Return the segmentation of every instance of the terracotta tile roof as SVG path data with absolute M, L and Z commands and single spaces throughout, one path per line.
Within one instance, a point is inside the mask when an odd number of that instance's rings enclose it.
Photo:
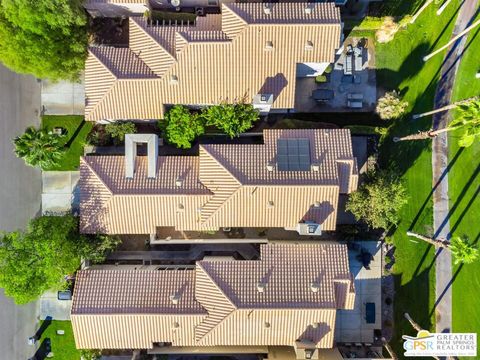
M 334 244 L 324 245 L 309 245 L 305 244 L 300 247 L 296 245 L 261 246 L 261 261 L 202 261 L 198 263 L 220 288 L 227 298 L 238 308 L 278 308 L 282 309 L 295 308 L 337 308 L 337 301 L 334 290 L 336 280 L 345 280 L 350 281 L 347 252 L 343 251 L 344 245 Z M 258 292 L 257 287 L 260 282 L 265 285 L 263 292 Z M 320 287 L 317 292 L 311 291 L 311 284 L 316 284 Z
M 334 130 L 265 130 L 265 145 L 242 144 L 201 145 L 199 157 L 159 156 L 156 179 L 147 179 L 146 157 L 137 157 L 137 169 L 133 179 L 125 178 L 124 156 L 88 156 L 81 159 L 80 200 L 81 231 L 85 233 L 100 232 L 119 234 L 142 234 L 155 233 L 158 226 L 173 226 L 180 230 L 215 230 L 221 227 L 276 227 L 294 229 L 300 221 L 313 221 L 322 225 L 322 230 L 334 230 L 336 226 L 336 216 L 339 194 L 355 191 L 358 180 L 356 163 L 353 157 L 349 130 L 338 129 Z M 318 169 L 310 168 L 306 171 L 281 171 L 276 164 L 277 139 L 309 139 L 312 164 L 318 165 Z
M 74 298 L 71 313 L 76 314 L 164 314 L 201 314 L 206 315 L 206 311 L 194 297 L 195 281 L 195 275 L 193 271 L 187 270 L 159 270 L 155 271 L 139 270 L 90 270 L 77 272 Z M 174 304 L 171 297 L 178 297 L 178 302 Z
M 255 3 L 227 3 L 223 5 L 235 13 L 248 24 L 303 24 L 316 24 L 320 23 L 327 24 L 337 24 L 340 20 L 340 12 L 333 6 L 324 6 L 320 3 L 310 3 L 302 2 L 296 3 L 294 7 L 292 3 L 285 2 L 271 3 L 263 4 L 259 6 Z M 265 4 L 270 11 L 268 14 L 264 11 Z M 305 11 L 306 7 L 310 10 Z
M 261 259 L 253 261 L 219 260 L 198 262 L 195 270 L 83 270 L 78 273 L 71 316 L 77 348 L 151 348 L 154 342 L 171 342 L 173 346 L 192 346 L 281 345 L 294 346 L 297 341 L 313 342 L 317 348 L 332 348 L 337 309 L 352 309 L 355 296 L 353 285 L 349 271 L 346 245 L 269 244 L 261 246 Z M 174 304 L 171 299 L 171 294 L 181 294 L 178 303 Z M 258 283 L 263 281 L 265 285 L 263 292 L 258 292 Z M 319 288 L 312 292 L 312 283 Z
M 268 91 L 274 95 L 273 109 L 290 109 L 294 107 L 297 63 L 320 62 L 333 62 L 335 51 L 340 45 L 341 30 L 340 13 L 333 3 L 312 4 L 313 12 L 303 15 L 305 5 L 301 3 L 274 4 L 270 18 L 263 18 L 263 3 L 230 4 L 222 6 L 221 27 L 219 15 L 208 15 L 197 22 L 197 26 L 149 26 L 144 18 L 130 18 L 130 52 L 114 50 L 97 57 L 95 47 L 90 50 L 85 73 L 87 99 L 95 99 L 95 106 L 86 106 L 86 120 L 95 121 L 105 119 L 162 119 L 165 104 L 207 105 L 246 97 L 247 101 L 251 101 L 255 95 Z M 110 69 L 112 74 L 121 74 L 122 79 L 116 77 L 112 83 L 110 73 L 98 72 L 100 65 Z M 285 15 L 289 12 L 294 15 L 293 21 L 286 22 Z M 273 44 L 273 51 L 265 51 L 266 42 Z M 313 43 L 313 49 L 305 50 L 305 43 Z M 144 66 L 151 68 L 149 73 Z
M 156 78 L 157 76 L 137 55 L 128 48 L 119 48 L 108 46 L 102 46 L 98 47 L 90 47 L 90 53 L 92 54 L 111 71 L 114 76 L 118 79 L 126 78 L 127 79 L 137 78 L 141 79 L 148 78 Z

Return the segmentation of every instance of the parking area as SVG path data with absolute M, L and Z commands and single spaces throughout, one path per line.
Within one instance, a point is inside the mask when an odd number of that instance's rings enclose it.
M 354 277 L 356 296 L 354 310 L 339 310 L 337 314 L 335 341 L 341 343 L 348 345 L 363 344 L 372 344 L 374 341 L 374 329 L 381 329 L 381 292 L 382 258 L 381 243 L 373 241 L 363 241 L 359 242 L 353 242 L 355 246 L 349 246 L 349 259 L 350 269 Z M 369 265 L 370 269 L 367 270 L 362 264 L 361 253 L 358 249 L 360 247 L 372 255 L 372 259 Z M 368 318 L 370 323 L 366 323 Z
M 80 175 L 79 171 L 44 171 L 42 174 L 42 214 L 53 213 L 61 214 L 67 212 L 74 211 L 78 211 L 79 207 L 79 189 L 77 185 L 79 180 Z
M 66 81 L 52 82 L 48 80 L 42 80 L 41 94 L 42 114 L 53 115 L 84 115 L 85 103 L 85 94 L 83 80 L 77 83 Z
M 317 82 L 314 77 L 297 78 L 295 101 L 295 111 L 300 112 L 368 112 L 373 111 L 377 100 L 374 42 L 359 38 L 348 38 L 341 53 L 336 55 L 336 59 L 331 72 L 325 75 L 324 82 Z

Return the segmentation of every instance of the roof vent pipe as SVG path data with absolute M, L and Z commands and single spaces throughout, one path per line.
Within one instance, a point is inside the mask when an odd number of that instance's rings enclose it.
M 263 293 L 265 289 L 266 285 L 265 283 L 259 282 L 257 285 L 257 290 L 259 293 Z
M 310 4 L 307 2 L 305 7 L 304 10 L 306 14 L 310 14 L 312 13 L 312 9 Z
M 267 164 L 267 169 L 270 173 L 271 172 L 275 169 L 274 168 L 273 164 Z
M 270 5 L 269 3 L 265 3 L 263 7 L 263 9 L 264 13 L 268 15 L 271 14 L 271 10 Z
M 317 293 L 319 291 L 319 287 L 320 288 L 318 283 L 313 282 L 312 284 L 311 282 L 310 288 L 312 292 Z
M 177 179 L 175 183 L 177 187 L 181 187 L 183 184 L 183 180 L 181 179 Z
M 178 294 L 174 294 L 176 295 L 172 295 L 171 294 L 170 299 L 174 305 L 177 305 L 179 301 L 180 297 Z
M 311 170 L 315 172 L 319 172 L 320 168 L 321 167 L 317 164 L 312 164 L 311 166 Z

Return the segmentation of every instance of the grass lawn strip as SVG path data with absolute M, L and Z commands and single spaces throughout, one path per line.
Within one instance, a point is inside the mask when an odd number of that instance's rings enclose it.
M 421 233 L 431 234 L 433 221 L 432 212 L 433 203 L 431 195 L 432 183 L 431 160 L 431 140 L 409 142 L 393 143 L 393 137 L 431 128 L 431 117 L 414 120 L 410 119 L 412 114 L 432 109 L 436 87 L 444 54 L 440 54 L 424 64 L 422 57 L 436 47 L 448 41 L 451 35 L 455 21 L 458 4 L 451 4 L 440 17 L 436 15 L 437 5 L 432 5 L 426 9 L 414 24 L 397 33 L 393 41 L 385 44 L 376 44 L 377 82 L 380 90 L 388 90 L 399 89 L 402 95 L 409 103 L 409 114 L 397 121 L 393 122 L 386 137 L 380 147 L 380 161 L 385 165 L 389 164 L 397 167 L 406 185 L 409 196 L 409 204 L 402 210 L 400 226 L 391 237 L 396 247 L 394 273 L 396 293 L 395 298 L 395 331 L 391 344 L 399 356 L 404 353 L 402 334 L 414 335 L 415 332 L 403 317 L 403 313 L 408 312 L 425 329 L 434 329 L 435 319 L 433 308 L 435 297 L 435 281 L 434 252 L 433 248 L 419 241 L 414 241 L 405 235 L 408 229 Z
M 80 360 L 80 354 L 75 345 L 73 333 L 72 326 L 70 321 L 63 321 L 53 320 L 48 326 L 43 333 L 38 341 L 41 343 L 46 339 L 49 338 L 51 342 L 51 350 L 54 355 L 54 359 L 59 360 Z M 56 330 L 62 330 L 65 332 L 64 335 L 58 335 Z
M 479 245 L 480 235 L 479 219 L 480 209 L 480 138 L 471 147 L 463 149 L 459 148 L 457 143 L 460 132 L 449 133 L 449 161 L 453 163 L 449 175 L 449 191 L 451 215 L 450 222 L 452 236 L 467 236 L 472 241 Z M 454 282 L 453 287 L 453 332 L 473 332 L 480 333 L 480 299 L 478 295 L 478 289 L 480 289 L 480 260 L 473 264 L 456 266 L 453 269 Z M 465 47 L 465 54 L 460 63 L 457 75 L 452 102 L 480 94 L 480 79 L 475 78 L 475 74 L 480 71 L 479 55 L 480 51 L 480 27 L 469 33 Z
M 60 127 L 66 129 L 66 135 L 64 138 L 64 142 L 67 147 L 64 157 L 60 160 L 59 164 L 46 170 L 74 171 L 73 170 L 78 170 L 80 157 L 83 155 L 83 149 L 87 136 L 94 125 L 90 122 L 85 122 L 83 116 L 71 115 L 44 115 L 42 118 L 42 127 L 50 131 L 56 127 Z

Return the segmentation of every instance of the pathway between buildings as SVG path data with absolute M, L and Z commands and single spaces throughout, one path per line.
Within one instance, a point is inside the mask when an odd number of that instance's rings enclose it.
M 448 239 L 450 238 L 448 182 L 448 133 L 442 133 L 433 139 L 432 163 L 433 173 L 433 185 L 436 185 L 433 196 L 434 202 L 434 237 Z M 436 311 L 437 317 L 436 332 L 450 332 L 452 325 L 452 291 L 451 287 L 452 273 L 452 265 L 450 252 L 437 249 L 436 266 Z M 439 108 L 450 103 L 456 75 L 464 49 L 467 37 L 463 38 L 449 48 L 444 60 L 441 71 L 441 78 L 436 91 L 434 108 Z M 476 9 L 479 0 L 465 0 L 462 4 L 455 26 L 452 37 L 458 34 L 467 27 Z M 450 118 L 449 112 L 433 115 L 433 129 L 443 128 L 448 125 Z

